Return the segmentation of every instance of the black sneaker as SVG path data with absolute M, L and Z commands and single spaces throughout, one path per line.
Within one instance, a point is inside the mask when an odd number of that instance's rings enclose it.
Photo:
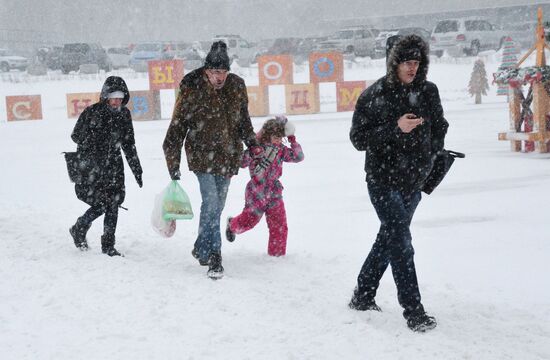
M 69 230 L 69 232 L 73 239 L 75 245 L 78 249 L 82 251 L 86 251 L 90 249 L 89 248 L 85 235 L 82 232 L 77 229 L 76 225 L 73 225 Z
M 437 325 L 436 318 L 429 316 L 424 312 L 418 314 L 410 316 L 407 320 L 407 324 L 410 329 L 415 332 L 425 332 L 434 329 Z
M 357 298 L 354 296 L 348 305 L 351 309 L 359 311 L 375 311 L 382 312 L 382 309 L 376 304 L 374 300 L 366 301 L 361 301 Z
M 198 260 L 198 261 L 201 266 L 205 266 L 209 265 L 209 261 L 207 260 L 205 261 L 200 259 L 198 253 L 194 247 L 191 253 L 194 258 Z
M 209 268 L 207 272 L 207 276 L 214 280 L 220 279 L 223 277 L 224 273 L 224 269 L 222 265 L 222 259 L 221 254 L 217 253 L 212 253 L 209 257 Z
M 108 247 L 110 248 L 103 248 L 102 251 L 105 254 L 111 257 L 115 256 L 119 256 L 124 257 L 124 255 L 119 252 L 113 247 Z
M 236 236 L 236 235 L 232 230 L 231 232 L 230 223 L 233 217 L 229 217 L 227 221 L 226 231 L 225 233 L 227 241 L 232 242 L 235 240 Z

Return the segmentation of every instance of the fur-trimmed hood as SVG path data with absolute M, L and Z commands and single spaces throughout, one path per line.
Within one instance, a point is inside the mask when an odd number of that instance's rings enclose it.
M 416 85 L 424 83 L 426 81 L 429 64 L 429 46 L 422 38 L 417 35 L 411 34 L 413 35 L 401 36 L 394 36 L 389 38 L 387 42 L 386 55 L 387 53 L 387 81 L 389 84 L 394 86 L 401 83 L 400 82 L 397 76 L 397 70 L 399 63 L 400 55 L 414 48 L 419 49 L 421 58 L 419 67 L 415 79 L 411 85 Z
M 105 81 L 100 94 L 100 101 L 105 102 L 107 99 L 109 94 L 116 91 L 120 91 L 124 93 L 124 97 L 122 102 L 122 106 L 125 106 L 128 102 L 130 98 L 130 94 L 126 84 L 124 80 L 120 77 L 116 76 L 109 76 Z

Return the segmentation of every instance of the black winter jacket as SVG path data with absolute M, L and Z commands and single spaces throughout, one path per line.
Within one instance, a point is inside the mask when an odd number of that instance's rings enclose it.
M 129 165 L 135 176 L 143 174 L 135 144 L 134 133 L 130 111 L 125 106 L 129 99 L 129 92 L 123 78 L 112 76 L 107 78 L 102 89 L 99 102 L 86 108 L 79 118 L 72 133 L 71 138 L 77 145 L 77 151 L 83 160 L 84 182 L 75 185 L 75 190 L 78 198 L 92 206 L 111 204 L 115 203 L 119 205 L 123 203 L 125 197 L 124 174 L 124 167 L 120 150 L 123 150 Z M 107 103 L 107 95 L 115 91 L 121 91 L 125 94 L 120 111 L 112 110 Z
M 408 193 L 421 189 L 433 166 L 435 154 L 444 148 L 444 140 L 448 125 L 444 117 L 437 86 L 426 80 L 428 64 L 428 50 L 420 44 L 414 44 L 421 47 L 423 59 L 414 81 L 408 85 L 401 84 L 397 79 L 397 62 L 389 56 L 388 63 L 388 73 L 364 91 L 358 99 L 353 117 L 350 138 L 356 149 L 365 152 L 365 162 L 366 180 L 369 185 L 379 186 Z M 409 133 L 403 133 L 397 126 L 398 119 L 408 112 L 424 118 L 424 122 Z

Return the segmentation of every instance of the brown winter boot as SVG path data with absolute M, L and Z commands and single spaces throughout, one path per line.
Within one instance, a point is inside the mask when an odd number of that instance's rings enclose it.
M 112 257 L 115 256 L 125 256 L 119 252 L 114 248 L 115 240 L 115 236 L 113 235 L 102 235 L 101 240 L 102 252 L 107 255 Z

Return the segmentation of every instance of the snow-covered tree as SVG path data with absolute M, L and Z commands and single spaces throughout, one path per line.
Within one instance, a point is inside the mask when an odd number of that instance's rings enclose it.
M 468 90 L 471 96 L 475 96 L 475 104 L 481 104 L 481 95 L 487 95 L 487 91 L 489 88 L 484 62 L 480 59 L 479 59 L 474 63 L 474 67 L 472 72 Z

